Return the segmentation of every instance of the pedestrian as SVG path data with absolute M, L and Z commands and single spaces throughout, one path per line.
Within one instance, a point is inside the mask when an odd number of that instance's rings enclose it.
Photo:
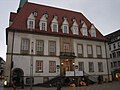
M 57 83 L 57 90 L 61 90 L 61 84 L 59 80 Z

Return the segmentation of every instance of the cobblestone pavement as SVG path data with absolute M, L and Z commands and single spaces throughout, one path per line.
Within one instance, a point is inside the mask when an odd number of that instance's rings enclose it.
M 80 87 L 62 87 L 62 89 L 60 90 L 120 90 L 120 81 L 115 82 L 109 83 L 98 84 L 86 86 Z M 47 88 L 41 87 L 33 87 L 32 90 L 56 90 L 56 87 Z M 23 89 L 18 88 L 17 90 L 30 90 L 30 88 L 28 87 L 26 87 Z M 5 88 L 2 90 L 12 90 L 12 88 Z M 1 90 L 1 89 L 0 88 L 0 90 Z

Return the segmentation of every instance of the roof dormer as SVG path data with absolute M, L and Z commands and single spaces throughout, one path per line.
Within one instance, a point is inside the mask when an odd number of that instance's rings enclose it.
M 81 32 L 83 36 L 88 36 L 88 35 L 87 25 L 86 25 L 84 21 L 81 29 Z
M 57 21 L 58 17 L 55 15 L 53 18 L 51 25 L 52 32 L 58 32 L 58 19 Z
M 62 31 L 63 33 L 68 34 L 69 32 L 69 25 L 66 17 L 64 17 L 63 20 L 62 27 L 61 25 Z
M 27 21 L 27 29 L 33 30 L 34 28 L 35 30 L 35 18 L 33 14 L 34 13 L 31 13 L 28 18 Z
M 41 30 L 47 31 L 47 24 L 48 14 L 46 12 L 41 18 L 39 23 L 40 29 Z
M 90 30 L 89 31 L 89 32 L 91 36 L 92 37 L 96 37 L 96 29 L 94 25 L 92 25 Z
M 73 34 L 78 35 L 79 34 L 78 31 L 78 25 L 75 18 L 74 20 L 73 18 L 73 24 L 71 28 Z

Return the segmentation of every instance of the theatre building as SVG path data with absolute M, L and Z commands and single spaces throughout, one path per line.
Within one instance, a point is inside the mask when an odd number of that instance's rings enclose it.
M 10 12 L 9 26 L 6 30 L 6 38 L 7 50 L 6 71 L 7 79 L 10 84 L 11 80 L 11 76 L 16 72 L 18 76 L 23 76 L 24 78 L 24 83 L 27 84 L 29 83 L 29 76 L 33 75 L 33 81 L 34 84 L 43 83 L 49 80 L 53 79 L 57 77 L 64 76 L 70 77 L 74 76 L 75 77 L 88 76 L 88 78 L 94 81 L 97 81 L 98 76 L 101 76 L 103 81 L 108 80 L 109 78 L 108 65 L 106 57 L 106 50 L 105 46 L 106 40 L 105 38 L 100 32 L 82 13 L 74 11 L 59 8 L 38 4 L 29 2 L 26 0 L 21 0 L 18 11 L 16 12 Z

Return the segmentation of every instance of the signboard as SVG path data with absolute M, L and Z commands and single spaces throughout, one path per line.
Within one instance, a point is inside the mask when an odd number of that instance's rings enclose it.
M 74 76 L 74 71 L 66 71 L 66 76 Z
M 83 71 L 75 71 L 75 76 L 83 76 Z

